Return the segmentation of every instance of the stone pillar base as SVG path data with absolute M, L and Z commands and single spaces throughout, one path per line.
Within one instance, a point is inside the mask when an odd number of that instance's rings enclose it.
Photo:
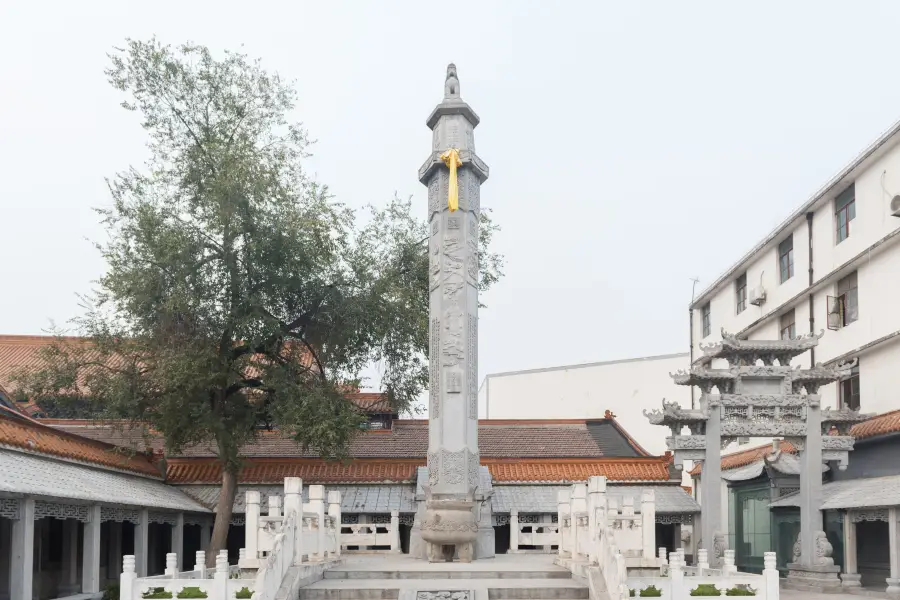
M 861 575 L 854 573 L 842 573 L 840 577 L 842 581 L 842 588 L 857 588 L 861 587 Z
M 887 585 L 886 592 L 890 597 L 895 597 L 900 598 L 900 579 L 888 578 L 886 580 Z
M 843 591 L 841 580 L 838 576 L 841 567 L 833 565 L 818 565 L 812 566 L 795 563 L 789 563 L 787 567 L 789 572 L 784 587 L 793 590 L 822 593 L 839 593 Z

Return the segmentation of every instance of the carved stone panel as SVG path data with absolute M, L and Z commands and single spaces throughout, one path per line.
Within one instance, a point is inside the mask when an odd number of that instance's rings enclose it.
M 477 176 L 469 171 L 466 183 L 467 208 L 476 214 L 476 216 L 480 214 L 480 184 Z
M 469 451 L 464 449 L 457 451 L 453 451 L 441 450 L 441 470 L 444 482 L 451 485 L 456 485 L 462 483 L 467 474 L 466 465 L 466 453 Z
M 463 381 L 463 373 L 459 370 L 455 369 L 447 372 L 446 377 L 446 383 L 447 381 L 446 389 L 448 394 L 458 394 L 462 393 Z
M 747 422 L 732 421 L 721 423 L 721 435 L 732 437 L 762 437 L 785 436 L 805 436 L 806 432 L 806 422 L 799 423 L 766 421 L 753 421 Z
M 467 371 L 468 378 L 467 383 L 468 405 L 469 403 L 468 416 L 470 419 L 477 420 L 478 416 L 478 377 L 477 334 L 478 320 L 476 315 L 468 314 L 467 333 L 468 358 Z
M 437 452 L 430 452 L 427 457 L 428 477 L 429 485 L 433 486 L 437 484 L 439 479 L 439 475 L 441 471 L 440 458 L 440 454 Z
M 434 290 L 440 285 L 441 277 L 440 246 L 436 241 L 431 243 L 429 251 L 429 267 L 430 289 Z M 433 224 L 437 227 L 437 221 Z
M 441 199 L 446 200 L 446 195 L 441 196 L 442 184 L 442 172 L 437 170 L 428 185 L 428 196 L 429 218 L 435 213 L 439 213 L 442 207 L 441 203 Z
M 469 485 L 473 487 L 479 487 L 479 479 L 480 455 L 477 453 L 468 452 L 468 477 Z
M 446 234 L 443 239 L 443 259 L 442 272 L 443 296 L 445 300 L 451 303 L 458 303 L 460 294 L 465 285 L 464 272 L 464 250 L 461 239 L 456 235 Z
M 464 360 L 465 356 L 463 341 L 463 321 L 464 315 L 460 307 L 453 305 L 445 311 L 443 324 L 444 334 L 442 342 L 441 364 L 445 367 L 454 367 L 458 365 Z
M 433 318 L 431 321 L 430 333 L 429 372 L 429 386 L 430 406 L 429 413 L 432 418 L 440 418 L 441 413 L 440 406 L 441 399 L 440 392 L 440 375 L 441 371 L 440 366 L 441 356 L 440 333 L 440 319 Z

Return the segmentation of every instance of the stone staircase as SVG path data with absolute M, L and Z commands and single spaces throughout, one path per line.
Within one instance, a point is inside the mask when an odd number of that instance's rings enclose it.
M 386 558 L 352 559 L 325 572 L 324 579 L 299 589 L 299 600 L 588 600 L 590 591 L 584 582 L 573 578 L 569 570 L 553 565 L 553 555 L 507 555 L 466 564 L 458 563 L 430 563 L 406 557 Z

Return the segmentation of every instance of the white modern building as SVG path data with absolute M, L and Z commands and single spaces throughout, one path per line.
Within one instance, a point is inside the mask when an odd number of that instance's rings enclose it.
M 821 389 L 824 408 L 844 405 L 870 413 L 882 413 L 900 406 L 897 384 L 897 370 L 900 365 L 900 312 L 897 308 L 900 287 L 900 126 L 899 122 L 872 144 L 696 298 L 691 307 L 691 360 L 699 356 L 698 345 L 719 340 L 722 329 L 743 339 L 775 339 L 825 331 L 817 348 L 796 358 L 793 365 L 845 365 L 849 370 L 846 379 Z M 767 440 L 744 440 L 755 445 Z
M 675 385 L 668 373 L 689 367 L 689 353 L 683 353 L 490 374 L 485 377 L 479 389 L 479 417 L 487 419 L 589 419 L 602 417 L 607 410 L 612 412 L 625 429 L 651 454 L 662 454 L 667 450 L 663 431 L 649 423 L 642 413 L 644 409 L 657 408 L 664 398 L 686 404 L 690 402 L 690 391 L 684 387 Z

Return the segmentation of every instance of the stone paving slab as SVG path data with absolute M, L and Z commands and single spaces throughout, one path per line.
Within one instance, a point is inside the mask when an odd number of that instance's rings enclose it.
M 345 554 L 341 565 L 331 568 L 331 572 L 348 571 L 387 571 L 391 570 L 424 572 L 433 571 L 447 572 L 460 571 L 530 571 L 569 572 L 564 568 L 554 565 L 557 554 L 512 554 L 498 555 L 493 558 L 477 560 L 467 563 L 454 562 L 450 563 L 430 563 L 424 560 L 404 555 L 349 555 Z
M 449 580 L 445 578 L 438 579 L 402 579 L 380 580 L 338 579 L 324 579 L 306 586 L 303 590 L 322 589 L 368 589 L 374 587 L 396 589 L 412 589 L 420 591 L 437 591 L 451 589 L 490 588 L 535 588 L 554 589 L 558 588 L 575 589 L 586 589 L 585 583 L 572 579 L 479 579 Z

